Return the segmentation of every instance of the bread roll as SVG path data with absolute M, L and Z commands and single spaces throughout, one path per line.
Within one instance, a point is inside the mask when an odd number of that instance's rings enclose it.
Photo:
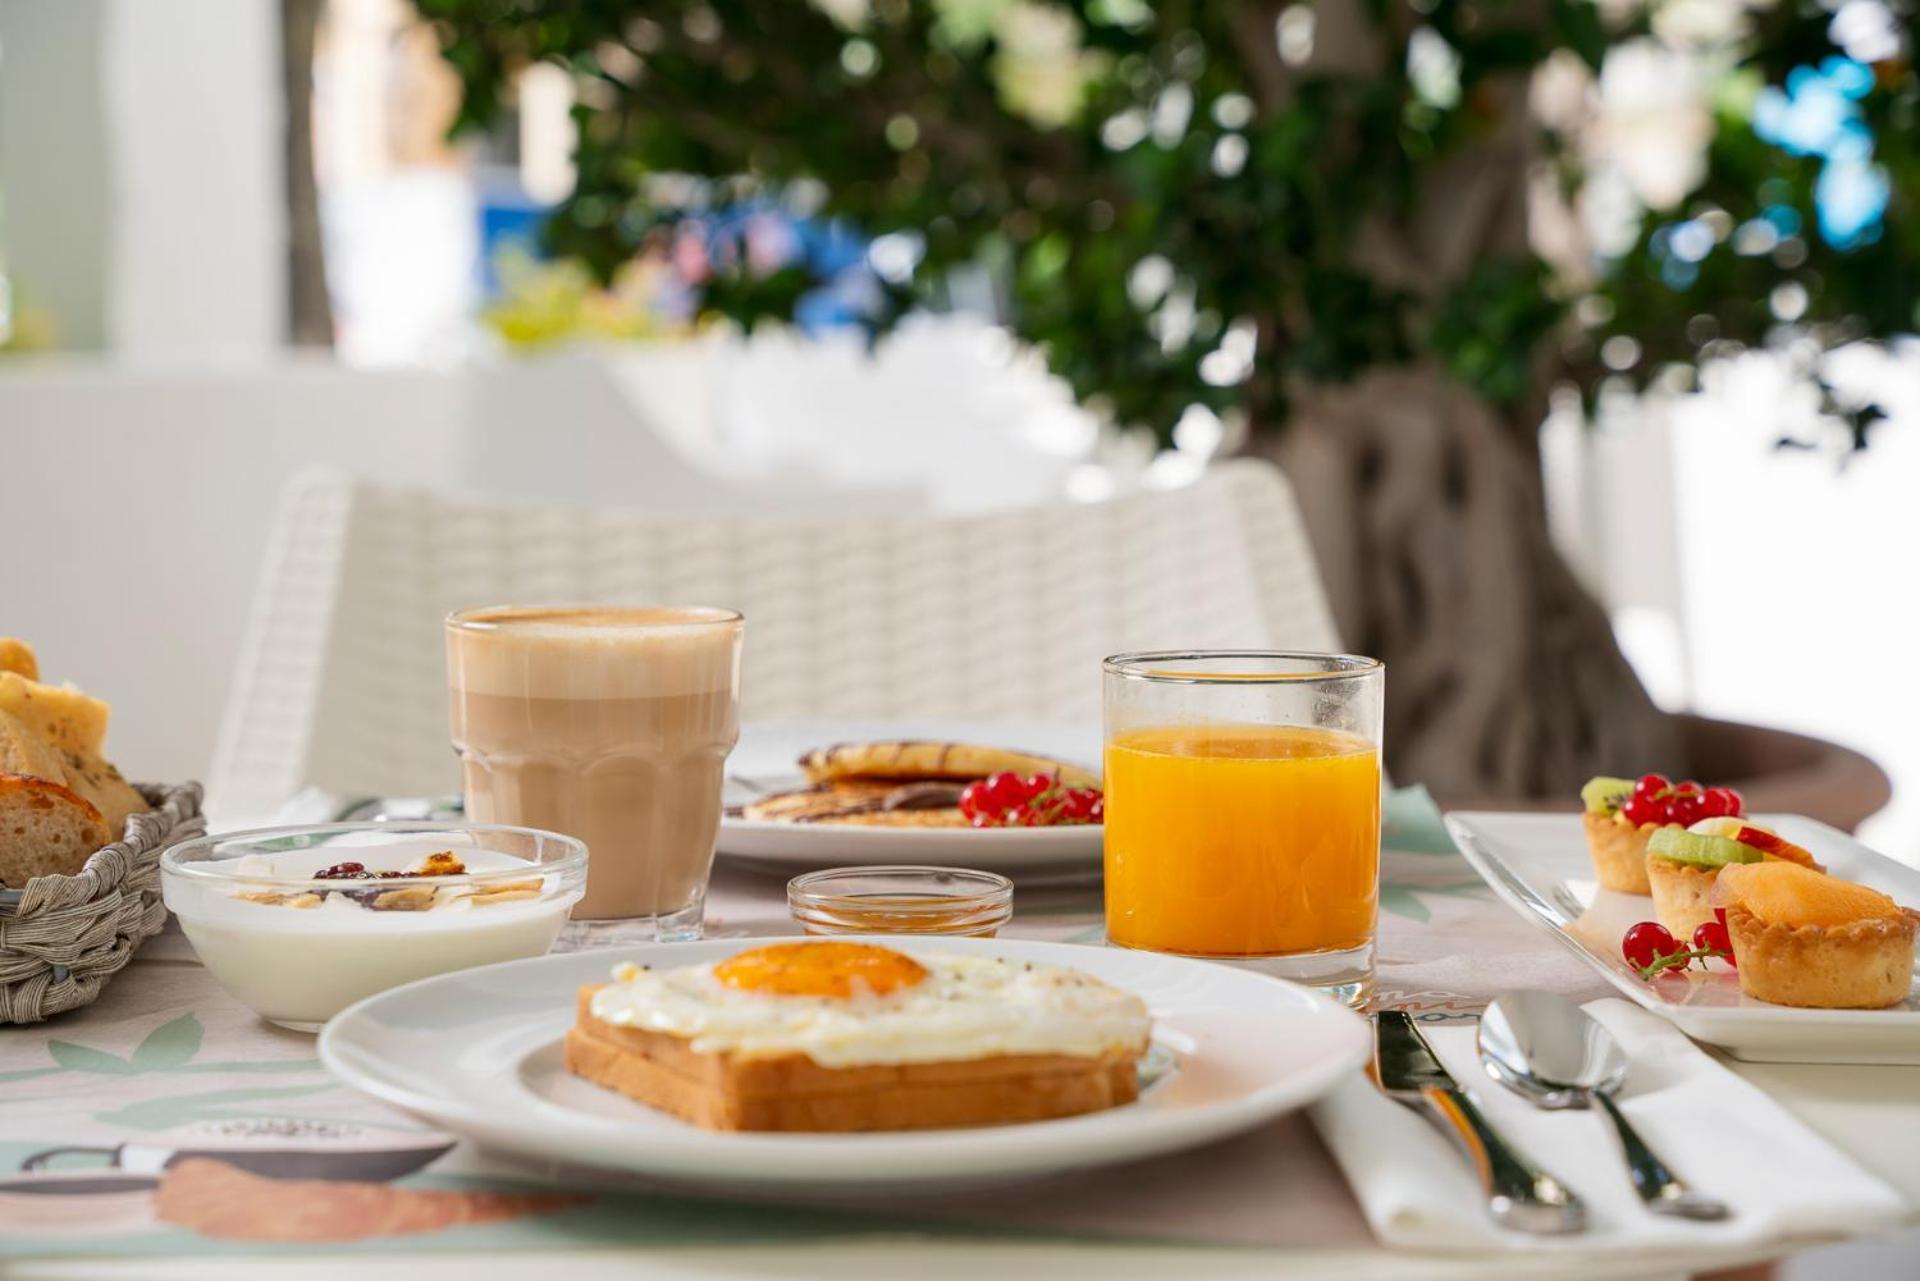
M 53 746 L 63 750 L 99 755 L 102 751 L 110 709 L 106 702 L 91 697 L 72 687 L 56 687 L 30 680 L 16 672 L 0 672 L 0 710 L 17 717 L 28 729 Z
M 110 841 L 109 826 L 98 808 L 63 785 L 39 778 L 0 774 L 0 883 L 20 889 L 34 876 L 78 873 L 92 853 Z
M 0 672 L 9 672 L 17 674 L 31 681 L 39 681 L 39 670 L 35 651 L 27 642 L 11 637 L 0 637 Z
M 89 753 L 68 751 L 62 753 L 65 785 L 100 811 L 108 825 L 112 840 L 121 840 L 125 835 L 127 815 L 148 811 L 151 807 L 143 796 L 125 780 L 116 767 L 99 756 Z
M 63 754 L 30 729 L 22 719 L 0 710 L 0 773 L 37 777 L 64 784 L 66 780 L 66 764 Z

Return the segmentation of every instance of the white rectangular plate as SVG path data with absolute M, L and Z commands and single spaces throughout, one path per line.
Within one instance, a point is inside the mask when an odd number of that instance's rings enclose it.
M 1755 1061 L 1920 1064 L 1920 997 L 1911 994 L 1903 1005 L 1880 1011 L 1801 1009 L 1770 1004 L 1742 995 L 1735 972 L 1717 962 L 1649 982 L 1640 978 L 1621 956 L 1620 941 L 1629 925 L 1654 918 L 1651 898 L 1600 889 L 1596 884 L 1579 815 L 1462 812 L 1447 815 L 1446 824 L 1466 858 L 1504 901 L 1548 931 L 1634 1002 L 1672 1022 L 1693 1039 L 1722 1047 L 1736 1058 Z M 1828 825 L 1800 816 L 1759 816 L 1761 821 L 1810 851 L 1835 876 L 1879 889 L 1905 905 L 1920 905 L 1920 872 L 1888 859 Z

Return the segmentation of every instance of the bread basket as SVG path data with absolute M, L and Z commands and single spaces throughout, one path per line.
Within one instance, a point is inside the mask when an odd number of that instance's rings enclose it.
M 109 978 L 125 966 L 142 943 L 162 928 L 166 915 L 159 884 L 159 861 L 164 848 L 205 830 L 199 782 L 170 786 L 136 785 L 153 810 L 128 816 L 125 838 L 96 851 L 76 875 L 39 875 L 20 888 L 0 890 L 0 1023 L 34 1023 L 93 1002 Z

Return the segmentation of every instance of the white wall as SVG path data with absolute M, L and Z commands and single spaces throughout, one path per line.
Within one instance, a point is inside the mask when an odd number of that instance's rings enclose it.
M 1777 364 L 1746 360 L 1710 394 L 1676 407 L 1673 449 L 1682 591 L 1695 705 L 1707 714 L 1803 730 L 1865 751 L 1893 776 L 1894 802 L 1862 828 L 1862 837 L 1909 863 L 1920 865 L 1920 669 L 1911 654 L 1920 630 L 1920 595 L 1914 591 L 1913 566 L 1920 542 L 1920 352 L 1886 371 L 1896 417 L 1880 425 L 1868 451 L 1846 460 L 1831 452 L 1780 451 L 1773 444 L 1784 431 L 1806 431 L 1811 408 Z
M 115 201 L 111 250 L 111 340 L 116 352 L 129 359 L 257 360 L 279 347 L 287 332 L 287 263 L 278 5 L 253 0 L 108 0 L 103 61 Z
M 206 769 L 251 599 L 260 555 L 282 483 L 300 466 L 318 463 L 373 471 L 403 483 L 439 484 L 452 474 L 461 401 L 456 380 L 436 373 L 355 373 L 320 362 L 292 361 L 242 372 L 142 371 L 93 360 L 0 367 L 0 452 L 7 472 L 6 501 L 0 504 L 0 634 L 23 636 L 38 645 L 47 679 L 73 682 L 115 704 L 108 749 L 129 776 L 150 779 L 200 777 Z
M 109 219 L 114 195 L 109 173 L 107 108 L 100 92 L 106 0 L 0 0 L 0 258 L 21 302 L 56 316 L 60 344 L 82 349 L 99 348 L 107 340 Z
M 53 316 L 61 350 L 110 349 L 132 360 L 263 358 L 284 341 L 286 324 L 286 246 L 278 6 L 254 0 L 0 0 L 0 254 L 27 299 Z

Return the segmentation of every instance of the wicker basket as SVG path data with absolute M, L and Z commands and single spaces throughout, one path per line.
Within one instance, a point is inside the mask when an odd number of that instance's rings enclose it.
M 34 877 L 23 889 L 0 892 L 0 1023 L 31 1024 L 93 1002 L 108 979 L 126 965 L 137 948 L 164 925 L 166 911 L 161 898 L 159 864 L 164 848 L 205 830 L 200 783 L 191 782 L 175 786 L 137 785 L 154 810 L 129 816 L 125 838 L 94 853 L 78 874 Z

